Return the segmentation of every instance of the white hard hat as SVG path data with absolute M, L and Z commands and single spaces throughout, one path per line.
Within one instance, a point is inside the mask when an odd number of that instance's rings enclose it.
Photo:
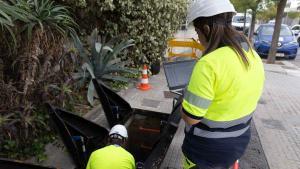
M 109 135 L 111 135 L 116 134 L 121 136 L 125 138 L 128 138 L 128 135 L 126 127 L 123 125 L 118 124 L 114 126 L 113 126 L 109 133 Z
M 223 13 L 229 12 L 233 12 L 236 13 L 235 9 L 231 2 L 228 0 L 191 0 L 189 6 L 188 12 L 187 19 L 188 24 L 192 23 L 193 21 L 199 17 L 208 17 Z

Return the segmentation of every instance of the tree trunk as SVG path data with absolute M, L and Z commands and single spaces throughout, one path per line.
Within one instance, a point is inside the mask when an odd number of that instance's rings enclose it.
M 247 17 L 246 19 L 247 14 L 247 10 L 245 10 L 244 17 L 243 31 L 244 35 L 246 31 L 246 25 Z
M 253 11 L 252 14 L 251 26 L 249 32 L 249 37 L 248 35 L 249 39 L 249 40 L 252 44 L 252 40 L 254 33 L 256 21 L 256 11 L 252 10 Z
M 286 5 L 287 1 L 288 0 L 280 0 L 277 9 L 277 13 L 276 17 L 275 26 L 272 38 L 272 42 L 271 46 L 268 56 L 267 64 L 268 63 L 272 64 L 275 63 L 277 49 L 279 36 L 280 36 L 280 32 L 282 20 L 284 12 L 284 9 Z

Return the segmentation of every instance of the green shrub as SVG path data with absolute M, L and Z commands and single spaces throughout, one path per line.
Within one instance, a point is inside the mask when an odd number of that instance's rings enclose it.
M 98 27 L 101 33 L 110 35 L 112 37 L 116 35 L 123 34 L 127 35 L 130 38 L 134 39 L 136 44 L 131 56 L 136 66 L 138 66 L 143 62 L 153 62 L 163 56 L 167 40 L 179 27 L 185 17 L 187 0 L 109 0 L 55 0 L 67 4 L 74 9 L 74 11 L 81 27 L 86 29 L 89 33 L 93 28 Z M 142 57 L 145 59 L 138 59 Z

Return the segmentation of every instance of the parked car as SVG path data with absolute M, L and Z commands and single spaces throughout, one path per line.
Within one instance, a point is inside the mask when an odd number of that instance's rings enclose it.
M 294 25 L 294 27 L 293 25 L 291 29 L 295 36 L 297 37 L 300 31 L 300 25 Z
M 298 35 L 298 36 L 295 37 L 298 43 L 298 44 L 300 48 L 300 31 Z
M 245 14 L 243 13 L 238 13 L 234 16 L 233 17 L 232 21 L 232 25 L 236 30 L 241 31 L 243 31 L 244 29 L 244 22 L 246 22 L 245 24 L 245 32 L 247 33 L 249 29 L 251 22 L 251 15 L 247 14 L 246 16 L 246 20 L 245 18 Z
M 267 23 L 271 24 L 275 24 L 275 20 L 273 20 L 275 19 L 271 20 Z
M 294 34 L 299 45 L 300 47 L 300 25 L 294 25 L 292 28 L 292 30 Z
M 298 46 L 299 46 L 290 28 L 286 25 L 282 24 L 281 27 L 279 41 L 277 46 L 277 50 L 276 57 L 279 57 L 291 59 L 295 59 L 295 58 L 297 54 Z M 267 57 L 271 45 L 273 32 L 274 32 L 274 24 L 262 24 L 264 25 L 260 25 L 254 35 L 255 35 L 254 40 L 254 47 L 259 55 L 262 57 Z

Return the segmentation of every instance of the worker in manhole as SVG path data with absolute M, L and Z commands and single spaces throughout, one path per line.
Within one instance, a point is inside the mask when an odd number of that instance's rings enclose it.
M 202 58 L 198 60 L 194 68 L 182 102 L 182 117 L 186 124 L 185 133 L 182 149 L 184 156 L 184 168 L 216 169 L 227 169 L 234 164 L 236 160 L 240 159 L 248 145 L 250 138 L 250 123 L 263 89 L 264 79 L 264 70 L 262 62 L 259 56 L 251 46 L 246 37 L 235 30 L 231 24 L 233 15 L 236 13 L 234 7 L 229 0 L 193 0 L 190 5 L 187 18 L 188 22 L 193 24 L 200 41 L 205 48 L 204 54 Z
M 105 147 L 97 150 L 92 153 L 89 159 L 86 169 L 135 169 L 135 161 L 133 156 L 127 151 L 125 149 L 127 143 L 128 135 L 126 127 L 123 125 L 118 125 L 120 124 L 113 126 L 109 134 L 108 146 Z

